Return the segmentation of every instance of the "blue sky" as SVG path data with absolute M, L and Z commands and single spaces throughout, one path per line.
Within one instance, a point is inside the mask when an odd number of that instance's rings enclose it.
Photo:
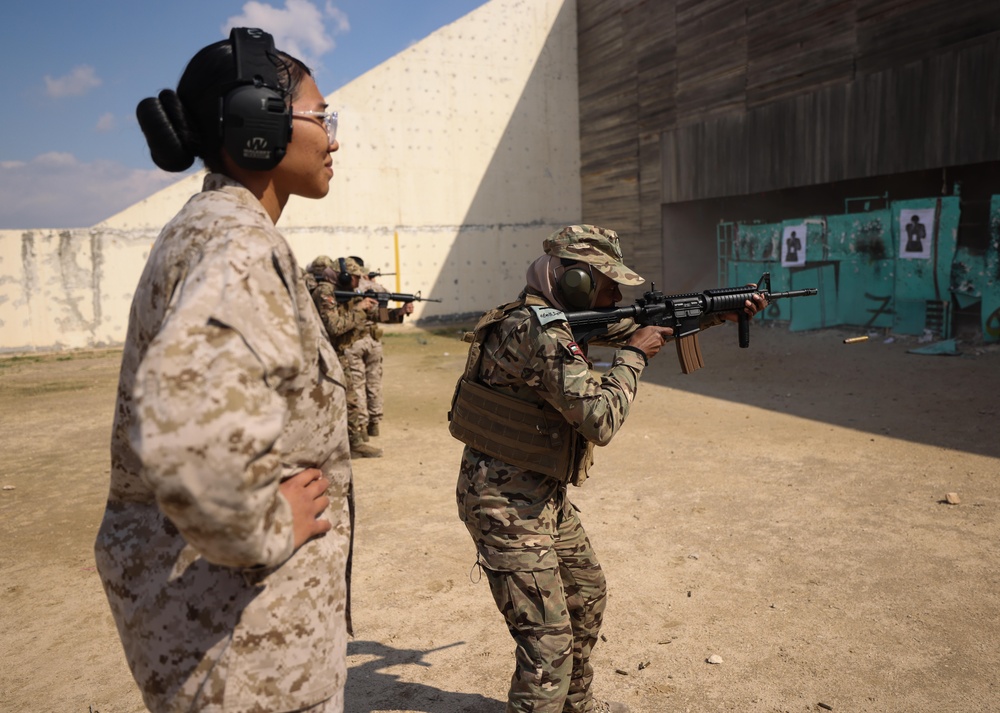
M 482 0 L 7 0 L 0 32 L 0 60 L 10 73 L 0 110 L 0 229 L 90 227 L 179 178 L 155 169 L 133 114 L 138 101 L 176 83 L 186 63 L 200 47 L 226 37 L 230 26 L 260 26 L 274 35 L 278 47 L 298 56 L 311 66 L 321 91 L 327 95 L 430 34 L 484 4 Z

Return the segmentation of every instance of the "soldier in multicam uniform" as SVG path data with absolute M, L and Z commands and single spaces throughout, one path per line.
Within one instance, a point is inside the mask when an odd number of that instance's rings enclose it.
M 348 349 L 367 333 L 370 316 L 377 310 L 377 302 L 370 298 L 359 297 L 344 299 L 337 298 L 336 292 L 355 292 L 363 275 L 362 267 L 351 257 L 332 259 L 326 256 L 317 256 L 306 269 L 315 277 L 317 284 L 311 294 L 330 340 L 337 354 L 348 383 L 347 403 L 350 452 L 353 458 L 374 458 L 383 456 L 382 450 L 366 443 L 367 437 L 360 406 L 348 359 Z
M 348 627 L 348 565 L 352 535 L 352 475 L 348 450 L 344 377 L 288 245 L 274 225 L 291 194 L 318 199 L 329 192 L 331 153 L 339 148 L 320 93 L 306 66 L 283 53 L 267 52 L 296 121 L 294 136 L 276 169 L 251 169 L 235 162 L 218 138 L 219 101 L 237 78 L 232 39 L 208 46 L 191 60 L 178 86 L 140 103 L 137 115 L 158 167 L 181 172 L 200 156 L 209 170 L 201 192 L 190 199 L 156 240 L 134 295 L 122 360 L 111 446 L 111 481 L 106 511 L 95 544 L 96 563 L 131 670 L 149 710 L 242 713 L 284 711 L 343 712 Z
M 347 348 L 346 353 L 358 408 L 362 433 L 372 437 L 380 436 L 380 423 L 384 415 L 382 387 L 383 371 L 383 345 L 381 339 L 383 331 L 379 323 L 402 323 L 405 317 L 414 311 L 413 303 L 409 302 L 400 307 L 376 309 L 368 312 L 369 319 L 363 331 L 363 335 Z M 376 273 L 366 273 L 361 276 L 358 288 L 360 292 L 371 291 L 385 293 L 391 292 L 374 279 Z M 364 274 L 365 263 L 360 257 L 350 256 L 360 266 Z
M 478 561 L 486 575 L 496 603 L 516 644 L 516 664 L 507 702 L 507 713 L 586 713 L 629 710 L 625 705 L 594 700 L 591 690 L 593 670 L 589 660 L 601 626 L 606 599 L 606 580 L 567 490 L 567 484 L 582 485 L 592 461 L 592 447 L 606 445 L 626 419 L 644 368 L 673 330 L 624 322 L 609 341 L 618 346 L 610 369 L 604 373 L 593 372 L 584 347 L 576 343 L 562 310 L 609 307 L 622 298 L 618 285 L 639 285 L 645 280 L 624 264 L 616 232 L 591 225 L 574 225 L 555 232 L 543 242 L 544 254 L 527 269 L 527 288 L 516 301 L 487 312 L 476 326 L 465 372 L 458 384 L 449 417 L 452 434 L 466 443 L 457 484 L 458 510 L 476 545 Z M 751 316 L 765 304 L 758 295 L 745 306 Z

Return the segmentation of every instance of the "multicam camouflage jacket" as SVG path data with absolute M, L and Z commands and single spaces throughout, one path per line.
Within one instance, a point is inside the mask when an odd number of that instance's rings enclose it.
M 339 288 L 325 280 L 319 280 L 316 287 L 312 290 L 312 297 L 330 341 L 339 356 L 352 344 L 370 333 L 369 325 L 369 316 L 360 306 L 361 298 L 354 298 L 339 302 L 335 295 Z
M 400 307 L 376 307 L 368 313 L 369 321 L 368 325 L 373 336 L 377 339 L 381 338 L 383 332 L 377 323 L 402 323 L 406 315 L 405 309 Z M 383 293 L 392 292 L 375 280 L 366 275 L 361 278 L 358 289 L 359 292 L 373 291 Z
M 531 403 L 545 402 L 554 407 L 579 435 L 594 445 L 606 445 L 624 422 L 636 393 L 646 358 L 633 350 L 618 349 L 610 369 L 602 374 L 593 370 L 582 348 L 576 343 L 563 314 L 537 297 L 529 297 L 528 303 L 515 306 L 504 319 L 491 327 L 483 342 L 478 382 L 498 391 Z M 559 509 L 566 505 L 566 483 L 465 447 L 457 489 L 458 513 L 471 532 L 483 564 L 496 571 L 549 569 L 558 566 L 553 546 Z
M 242 186 L 220 175 L 209 174 L 202 189 L 164 229 L 154 245 L 134 296 L 122 361 L 111 447 L 111 481 L 106 512 L 95 544 L 96 562 L 131 670 L 151 711 L 289 711 L 316 704 L 335 695 L 345 684 L 347 565 L 351 536 L 350 504 L 352 477 L 348 450 L 344 378 L 289 248 L 256 198 Z M 319 468 L 330 481 L 328 518 L 333 530 L 293 551 L 292 509 L 279 491 L 280 480 L 308 468 Z

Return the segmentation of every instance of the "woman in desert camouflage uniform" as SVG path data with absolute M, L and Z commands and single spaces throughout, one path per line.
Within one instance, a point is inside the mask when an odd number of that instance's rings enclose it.
M 667 327 L 620 325 L 609 340 L 618 346 L 608 372 L 593 372 L 584 347 L 576 343 L 562 310 L 610 307 L 623 298 L 618 285 L 639 285 L 645 280 L 624 264 L 616 232 L 595 226 L 578 224 L 553 233 L 543 243 L 544 253 L 527 270 L 527 287 L 518 300 L 490 311 L 477 324 L 465 372 L 456 391 L 450 417 L 452 434 L 465 443 L 457 488 L 458 511 L 477 547 L 477 554 L 497 605 L 516 644 L 516 665 L 508 696 L 507 713 L 603 713 L 629 710 L 622 704 L 595 700 L 590 689 L 594 671 L 589 660 L 601 627 L 606 600 L 606 580 L 577 512 L 567 496 L 567 484 L 582 485 L 592 461 L 593 446 L 607 445 L 626 419 L 644 368 L 673 332 Z M 765 305 L 759 295 L 744 308 L 751 315 Z
M 112 469 L 107 508 L 94 546 L 98 568 L 133 676 L 151 711 L 342 711 L 346 670 L 348 563 L 351 538 L 351 474 L 347 440 L 344 379 L 290 248 L 274 226 L 290 195 L 321 199 L 329 191 L 336 124 L 308 70 L 301 62 L 274 50 L 269 34 L 240 28 L 227 40 L 206 47 L 191 60 L 177 88 L 141 102 L 136 113 L 158 167 L 182 172 L 199 156 L 209 170 L 201 191 L 168 223 L 154 244 L 134 295 L 122 361 L 111 447 Z M 246 140 L 251 152 L 238 162 L 225 134 L 219 137 L 220 109 L 226 133 L 231 93 L 243 66 L 240 52 L 257 52 L 256 78 L 241 86 L 270 89 L 277 100 L 267 105 L 294 136 L 271 168 L 248 167 L 269 143 Z

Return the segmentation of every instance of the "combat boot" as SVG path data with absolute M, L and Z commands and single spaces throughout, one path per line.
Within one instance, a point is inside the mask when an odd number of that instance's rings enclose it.
M 379 422 L 369 422 L 367 429 L 367 435 L 373 437 L 380 437 Z
M 375 458 L 382 457 L 383 453 L 382 449 L 369 445 L 365 443 L 360 432 L 350 434 L 350 454 L 352 458 Z

